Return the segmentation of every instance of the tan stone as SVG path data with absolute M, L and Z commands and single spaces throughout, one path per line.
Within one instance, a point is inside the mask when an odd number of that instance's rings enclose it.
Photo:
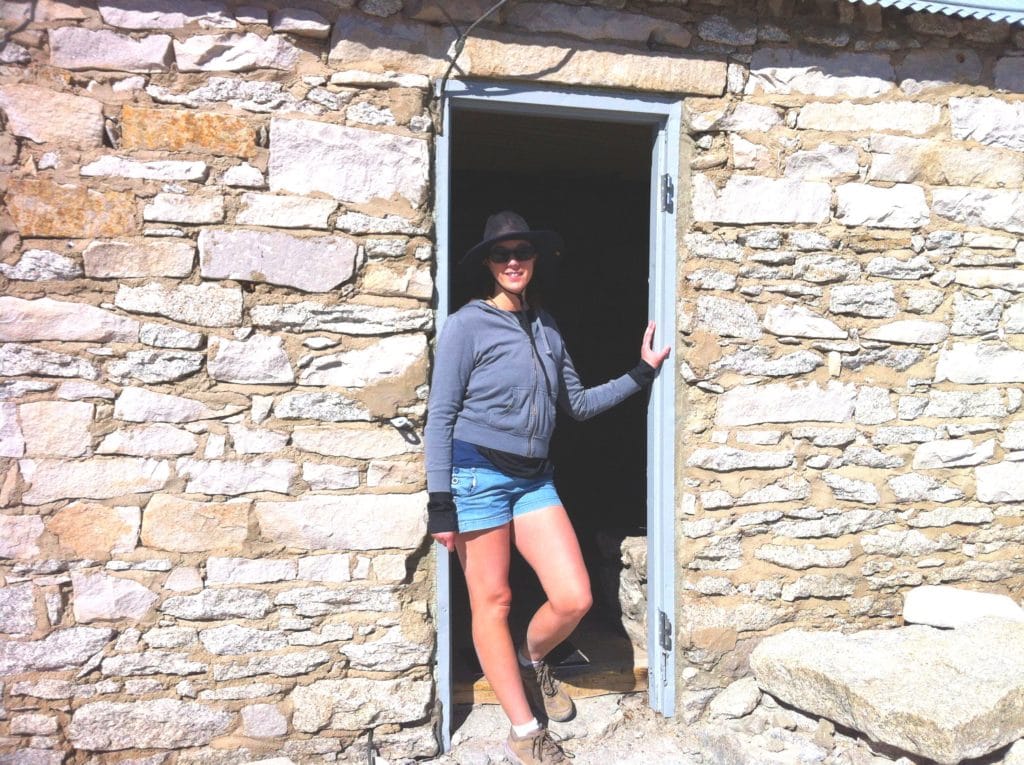
M 30 505 L 41 505 L 60 499 L 103 499 L 138 493 L 146 493 L 160 490 L 167 482 L 170 476 L 170 466 L 166 461 L 124 457 L 109 457 L 75 461 L 52 459 L 22 459 L 19 464 L 23 477 L 30 487 L 22 497 L 23 503 Z
M 39 554 L 40 550 L 38 543 L 44 531 L 43 520 L 37 515 L 0 515 L 0 559 L 29 559 Z
M 250 157 L 256 153 L 255 130 L 242 119 L 228 114 L 168 109 L 143 108 L 125 105 L 122 115 L 122 146 L 126 149 L 143 149 L 169 151 L 187 151 L 231 156 Z
M 456 67 L 465 74 L 485 78 L 525 78 L 535 81 L 589 86 L 610 87 L 644 91 L 714 95 L 721 95 L 726 88 L 727 63 L 704 57 L 672 56 L 604 46 L 569 47 L 559 41 L 541 41 L 528 44 L 470 37 Z
M 86 275 L 93 278 L 123 278 L 157 276 L 186 277 L 192 269 L 195 258 L 195 247 L 191 242 L 171 241 L 130 241 L 92 242 L 83 253 L 84 266 Z
M 142 543 L 148 547 L 179 552 L 197 552 L 213 550 L 240 549 L 246 541 L 248 528 L 249 501 L 214 502 L 200 502 L 159 494 L 153 497 L 145 508 L 142 524 Z
M 112 342 L 135 342 L 139 335 L 139 325 L 137 321 L 88 304 L 43 298 L 27 300 L 11 296 L 2 296 L 0 300 L 0 341 L 27 341 L 50 340 Z
M 51 143 L 80 148 L 91 148 L 102 146 L 103 126 L 102 103 L 91 98 L 53 91 L 48 89 L 29 85 L 8 85 L 0 88 L 0 107 L 6 115 L 8 130 L 15 135 L 29 139 L 37 143 Z
M 22 179 L 12 181 L 8 187 L 5 201 L 16 226 L 23 237 L 68 237 L 85 239 L 116 236 L 131 233 L 135 230 L 136 211 L 135 196 L 130 193 L 114 191 L 102 192 L 76 185 L 61 185 L 47 180 Z
M 140 509 L 136 507 L 111 507 L 95 503 L 73 502 L 54 514 L 46 523 L 47 530 L 58 538 L 59 544 L 79 557 L 101 560 L 105 560 L 113 554 L 132 552 L 138 539 L 140 524 Z
M 82 402 L 38 401 L 24 404 L 19 407 L 19 418 L 28 456 L 60 456 L 73 457 L 91 454 L 91 439 L 90 428 L 94 412 L 94 404 Z

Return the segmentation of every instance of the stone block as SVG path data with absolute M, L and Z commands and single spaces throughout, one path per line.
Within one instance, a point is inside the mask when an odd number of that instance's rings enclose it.
M 51 28 L 48 33 L 50 46 L 50 65 L 57 68 L 72 70 L 100 70 L 134 72 L 160 72 L 168 70 L 173 59 L 171 46 L 172 38 L 166 35 L 149 35 L 139 39 L 107 30 L 94 30 L 72 26 Z
M 1024 175 L 1024 157 L 1017 153 L 981 147 L 963 147 L 927 139 L 916 139 L 902 136 L 874 135 L 869 140 L 869 147 L 872 157 L 867 179 L 908 183 L 921 182 L 933 185 L 968 186 L 1012 186 L 1013 180 Z
M 846 331 L 833 322 L 799 305 L 774 305 L 766 312 L 764 320 L 764 327 L 769 333 L 780 336 L 833 339 L 846 339 L 848 335 Z
M 220 195 L 194 195 L 188 196 L 177 193 L 159 193 L 144 207 L 143 215 L 144 221 L 152 221 L 189 224 L 218 223 L 224 221 L 224 198 Z
M 44 531 L 43 519 L 34 515 L 0 515 L 0 559 L 29 559 L 37 555 L 40 551 L 38 542 Z
M 256 153 L 255 130 L 243 119 L 231 114 L 175 109 L 159 109 L 126 105 L 122 109 L 122 148 L 130 150 L 152 150 L 157 151 L 205 153 L 223 156 L 251 157 Z
M 395 19 L 377 19 L 355 12 L 343 12 L 338 16 L 332 33 L 328 55 L 328 64 L 336 68 L 379 70 L 434 76 L 440 76 L 446 67 L 449 47 L 455 40 L 457 35 L 450 27 L 441 27 Z
M 1017 269 L 957 269 L 954 280 L 956 284 L 982 289 L 998 289 L 1013 292 L 1024 292 L 1024 271 Z
M 1000 503 L 1013 502 L 1021 502 L 1024 498 L 1024 481 L 1020 480 L 1020 462 L 1003 461 L 995 464 L 975 467 L 976 496 L 979 501 L 986 502 Z
M 565 34 L 593 41 L 622 41 L 643 44 L 653 43 L 684 48 L 690 44 L 691 33 L 680 25 L 664 19 L 633 13 L 627 13 L 596 7 L 572 7 L 549 2 L 526 2 L 515 5 L 510 9 L 506 21 L 510 24 L 536 34 Z
M 981 81 L 982 71 L 982 62 L 977 52 L 970 49 L 954 49 L 942 50 L 933 48 L 908 52 L 901 62 L 896 65 L 896 75 L 902 90 L 909 95 L 917 95 L 924 92 L 950 86 L 975 85 Z
M 470 37 L 459 60 L 459 68 L 468 76 L 492 79 L 521 79 L 575 86 L 592 86 L 651 92 L 719 96 L 726 90 L 727 62 L 700 56 L 691 57 L 594 44 L 577 47 L 567 45 L 563 40 L 538 38 L 527 43 L 512 39 Z
M 0 403 L 0 457 L 9 457 L 18 458 L 25 455 L 25 441 L 20 428 L 18 417 L 18 405 L 11 403 Z
M 272 384 L 293 383 L 294 375 L 288 356 L 284 349 L 281 337 L 268 335 L 255 335 L 244 341 L 235 341 L 214 337 L 210 339 L 210 356 L 207 369 L 214 380 L 244 384 Z
M 281 677 L 300 677 L 310 675 L 316 668 L 336 659 L 324 649 L 307 651 L 283 653 L 275 655 L 253 657 L 247 661 L 236 660 L 230 663 L 215 665 L 213 675 L 215 681 L 220 682 L 241 678 L 268 675 L 275 675 Z
M 248 428 L 242 425 L 234 424 L 229 426 L 229 432 L 234 451 L 239 454 L 255 454 L 273 452 L 283 449 L 288 442 L 290 435 L 286 433 L 268 430 Z
M 207 166 L 205 162 L 195 161 L 180 161 L 136 160 L 128 158 L 105 155 L 79 169 L 80 175 L 88 177 L 111 177 L 146 180 L 180 181 L 204 181 L 207 173 Z
M 760 688 L 791 705 L 864 733 L 870 739 L 946 765 L 985 755 L 1019 738 L 1024 732 L 1024 721 L 1002 710 L 1024 691 L 1024 664 L 1011 648 L 1024 634 L 1022 624 L 990 619 L 947 632 L 918 625 L 891 630 L 870 630 L 851 635 L 793 630 L 761 641 L 749 659 Z M 962 703 L 949 704 L 951 688 Z M 920 671 L 908 673 L 910 665 Z
M 90 430 L 93 420 L 95 407 L 90 402 L 36 401 L 19 405 L 19 419 L 27 457 L 79 457 L 91 454 L 92 441 Z
M 897 307 L 892 286 L 887 284 L 871 284 L 865 285 L 836 286 L 830 290 L 829 312 L 839 314 L 847 314 L 872 318 L 888 318 L 894 316 L 897 311 Z
M 304 197 L 269 194 L 247 193 L 242 195 L 242 207 L 237 214 L 235 220 L 236 224 L 265 226 L 283 228 L 310 228 L 327 229 L 329 216 L 337 209 L 337 203 L 329 200 L 313 199 Z
M 1024 58 L 1016 56 L 1009 56 L 998 59 L 994 68 L 995 89 L 1018 93 L 1024 91 Z
M 414 667 L 428 665 L 433 651 L 433 640 L 423 635 L 418 639 L 406 637 L 399 625 L 387 629 L 381 637 L 360 643 L 347 643 L 342 650 L 347 657 L 352 667 L 364 670 L 398 672 L 410 670 Z
M 703 296 L 697 299 L 696 321 L 699 327 L 716 335 L 753 340 L 759 339 L 762 334 L 757 315 L 753 308 L 747 303 L 730 299 L 711 296 Z
M 903 617 L 906 624 L 920 624 L 943 628 L 959 628 L 989 618 L 994 618 L 1017 622 L 1024 622 L 1024 610 L 1009 596 L 994 593 L 968 590 L 950 586 L 918 586 L 908 592 L 904 600 Z
M 176 381 L 192 376 L 201 370 L 206 357 L 202 353 L 187 351 L 148 351 L 130 351 L 124 358 L 110 362 L 106 368 L 108 377 L 115 382 L 124 383 L 133 380 L 153 384 Z
M 863 338 L 884 342 L 906 344 L 921 344 L 930 345 L 940 343 L 949 335 L 949 329 L 945 323 L 919 320 L 903 320 L 888 323 L 862 333 Z
M 360 481 L 360 474 L 358 469 L 353 467 L 305 462 L 303 466 L 302 477 L 309 485 L 312 490 L 333 490 L 358 488 Z
M 316 39 L 326 39 L 331 31 L 331 24 L 322 16 L 314 11 L 300 8 L 284 8 L 275 10 L 270 20 L 270 26 L 276 32 L 289 33 L 294 35 Z
M 432 297 L 434 284 L 429 268 L 423 267 L 387 264 L 383 263 L 370 263 L 363 268 L 362 291 L 369 294 L 393 297 L 407 297 L 428 300 Z
M 203 460 L 180 458 L 177 464 L 178 475 L 187 479 L 186 492 L 213 495 L 236 495 L 252 492 L 269 491 L 288 495 L 290 486 L 298 472 L 298 466 L 288 460 L 256 459 L 250 461 L 220 460 Z
M 201 401 L 186 397 L 173 395 L 136 387 L 124 387 L 117 399 L 114 408 L 114 418 L 134 422 L 168 422 L 179 423 L 207 419 L 226 417 L 242 411 L 244 407 L 233 405 L 228 405 L 215 409 Z
M 17 228 L 23 237 L 63 237 L 89 239 L 117 236 L 134 233 L 136 226 L 136 208 L 134 194 L 117 191 L 99 191 L 72 184 L 62 185 L 48 180 L 18 179 L 11 180 L 7 187 L 6 204 Z
M 307 685 L 296 687 L 288 697 L 293 707 L 293 724 L 297 730 L 308 733 L 315 733 L 326 727 L 333 730 L 358 730 L 371 725 L 417 721 L 426 717 L 433 692 L 433 685 L 431 681 L 406 678 L 387 680 L 351 677 L 343 679 L 329 679 L 317 680 Z
M 265 592 L 249 589 L 205 589 L 197 594 L 168 597 L 161 606 L 160 610 L 171 616 L 192 621 L 207 621 L 233 619 L 263 619 L 272 607 L 270 599 Z
M 31 85 L 20 85 L 12 84 L 0 87 L 0 108 L 7 117 L 7 130 L 14 135 L 28 139 L 36 143 L 49 143 L 65 147 L 88 149 L 102 146 L 103 136 L 102 103 L 92 98 L 63 93 Z
M 169 479 L 170 469 L 167 461 L 121 457 L 101 457 L 79 461 L 22 459 L 19 464 L 22 475 L 31 486 L 23 495 L 22 500 L 25 504 L 34 505 L 46 504 L 59 499 L 104 499 L 139 493 L 147 493 L 161 489 Z
M 203 28 L 233 28 L 237 25 L 224 4 L 213 0 L 178 0 L 170 7 L 160 0 L 105 0 L 97 5 L 104 24 L 124 29 L 136 30 L 159 29 L 179 29 L 197 25 Z
M 78 623 L 85 623 L 98 620 L 130 620 L 137 621 L 144 618 L 158 599 L 158 595 L 142 584 L 131 579 L 101 573 L 79 572 L 75 571 L 71 575 L 73 593 L 72 602 L 75 618 Z
M 296 561 L 288 559 L 265 559 L 231 558 L 212 556 L 207 559 L 207 581 L 211 584 L 255 584 L 276 582 L 296 579 L 298 570 Z
M 208 652 L 218 655 L 234 655 L 279 649 L 288 645 L 284 632 L 264 630 L 232 624 L 199 631 L 200 641 Z
M 722 190 L 717 190 L 712 182 L 705 175 L 694 175 L 693 180 L 693 212 L 695 220 L 724 223 L 748 224 L 771 223 L 823 223 L 830 217 L 831 189 L 827 183 L 809 182 L 786 178 L 778 179 L 755 176 L 731 176 Z
M 854 98 L 875 98 L 893 89 L 895 76 L 889 56 L 881 53 L 841 53 L 830 55 L 803 52 L 792 48 L 761 48 L 754 51 L 750 66 L 750 75 L 744 91 L 748 94 L 785 94 L 798 93 L 820 97 L 844 96 Z
M 412 309 L 351 303 L 320 303 L 309 300 L 295 303 L 258 305 L 251 307 L 250 318 L 256 327 L 297 332 L 326 331 L 350 335 L 381 335 L 419 330 L 429 330 L 432 326 L 432 312 L 427 309 Z
M 373 417 L 367 408 L 360 403 L 338 393 L 317 392 L 309 393 L 287 394 L 276 400 L 273 410 L 275 416 L 282 419 L 307 419 L 331 422 L 371 421 Z
M 93 364 L 75 356 L 55 352 L 29 345 L 12 343 L 0 345 L 0 376 L 37 375 L 51 377 L 79 377 L 93 381 L 99 377 L 99 372 Z
M 76 501 L 64 506 L 46 521 L 47 531 L 56 536 L 61 547 L 79 557 L 104 560 L 115 554 L 131 552 L 135 547 L 139 534 L 141 515 L 139 507 L 112 507 L 100 504 Z
M 932 478 L 918 473 L 907 473 L 890 478 L 886 482 L 899 502 L 917 502 L 928 501 L 940 503 L 945 503 L 964 499 L 963 491 L 952 486 L 944 485 Z
M 999 300 L 976 299 L 959 292 L 953 298 L 954 319 L 950 327 L 950 332 L 955 335 L 982 335 L 995 332 L 998 328 L 1003 310 L 1003 302 Z
M 108 628 L 80 626 L 55 630 L 41 640 L 27 641 L 0 641 L 0 673 L 13 675 L 33 671 L 61 670 L 78 668 L 104 648 L 114 636 L 114 630 Z
M 429 156 L 427 142 L 421 139 L 382 133 L 365 129 L 297 119 L 272 119 L 268 183 L 272 191 L 297 194 L 324 193 L 339 200 L 358 203 L 401 198 L 415 210 L 425 202 L 429 180 Z
M 346 551 L 390 548 L 415 549 L 421 544 L 425 533 L 425 521 L 422 511 L 426 501 L 423 493 L 410 494 L 348 495 L 307 495 L 302 499 L 292 502 L 257 501 L 255 510 L 262 538 L 297 549 Z
M 793 463 L 794 455 L 792 451 L 751 451 L 722 446 L 713 448 L 696 448 L 687 460 L 687 466 L 718 472 L 755 469 L 778 469 L 787 467 Z
M 293 430 L 292 443 L 296 448 L 326 456 L 346 457 L 354 459 L 373 459 L 396 456 L 423 450 L 421 445 L 408 442 L 394 428 L 345 426 L 326 427 L 312 426 L 298 426 Z
M 186 277 L 191 272 L 195 259 L 195 247 L 190 242 L 174 241 L 155 241 L 144 239 L 131 241 L 91 242 L 83 252 L 85 274 L 91 278 L 120 278 L 153 277 Z
M 146 701 L 118 702 L 101 701 L 83 704 L 74 711 L 66 733 L 74 748 L 92 751 L 113 751 L 125 749 L 176 749 L 206 745 L 216 737 L 228 731 L 235 722 L 236 716 L 232 713 L 195 702 L 164 698 Z
M 173 320 L 195 325 L 216 327 L 237 326 L 241 323 L 243 303 L 242 290 L 236 287 L 223 287 L 210 283 L 182 284 L 172 288 L 154 282 L 137 287 L 120 285 L 115 298 L 115 305 L 125 311 L 164 316 Z
M 941 108 L 933 104 L 901 102 L 883 102 L 871 104 L 855 104 L 848 102 L 834 103 L 811 103 L 800 108 L 797 120 L 797 128 L 802 129 L 840 132 L 885 131 L 921 134 L 931 131 L 941 120 Z
M 241 708 L 243 730 L 246 735 L 258 738 L 265 738 L 286 736 L 288 729 L 288 720 L 275 704 L 253 704 Z M 284 761 L 275 765 L 286 765 Z M 281 759 L 291 763 L 286 757 Z
M 1024 102 L 1008 101 L 994 97 L 975 97 L 971 98 L 950 98 L 949 109 L 952 133 L 955 138 L 969 140 L 1019 151 L 1024 150 Z
M 1001 343 L 954 343 L 952 348 L 944 348 L 940 352 L 935 374 L 935 382 L 946 381 L 968 384 L 984 384 L 1024 382 L 1024 351 Z
M 852 558 L 851 548 L 824 549 L 811 544 L 805 544 L 801 546 L 770 544 L 765 544 L 755 548 L 754 555 L 757 559 L 766 561 L 787 569 L 802 570 L 810 568 L 843 568 Z
M 400 378 L 415 369 L 425 368 L 427 347 L 425 335 L 417 333 L 383 338 L 364 348 L 316 357 L 300 372 L 299 379 L 301 385 L 322 385 L 353 388 L 366 387 Z
M 716 419 L 717 424 L 724 427 L 767 423 L 802 422 L 844 422 L 852 420 L 857 393 L 857 386 L 831 381 L 823 388 L 816 383 L 776 383 L 765 385 L 743 386 L 727 391 L 719 397 L 719 403 Z
M 835 178 L 854 177 L 858 175 L 860 169 L 858 152 L 854 146 L 840 146 L 823 141 L 816 149 L 794 152 L 787 160 L 785 168 L 785 176 L 810 181 L 827 181 Z
M 351 555 L 347 553 L 343 554 L 332 554 L 328 553 L 300 558 L 298 564 L 298 579 L 317 582 L 346 582 L 351 580 Z
M 190 37 L 182 41 L 174 40 L 174 54 L 178 70 L 184 72 L 239 72 L 257 69 L 273 69 L 287 71 L 294 68 L 300 57 L 300 50 L 281 35 L 270 35 L 265 39 L 254 33 L 225 33 L 218 35 L 202 35 Z
M 859 183 L 850 183 L 837 186 L 837 203 L 836 218 L 845 225 L 887 228 L 915 228 L 928 224 L 929 214 L 923 188 L 908 184 L 898 184 L 890 188 L 881 188 Z
M 200 271 L 205 278 L 265 282 L 313 292 L 329 292 L 354 274 L 357 245 L 353 239 L 341 236 L 298 237 L 283 233 L 256 231 L 205 229 L 199 235 Z
M 142 543 L 148 547 L 177 552 L 200 552 L 213 550 L 242 549 L 248 537 L 248 519 L 251 502 L 247 500 L 234 500 L 226 502 L 199 502 L 157 493 L 149 502 L 142 516 L 141 537 Z
M 967 225 L 1000 229 L 1016 233 L 1024 233 L 1024 193 L 1012 190 L 981 189 L 961 187 L 935 188 L 932 193 L 932 211 L 939 216 L 951 219 Z
M 0 296 L 0 341 L 28 341 L 49 340 L 107 342 L 135 342 L 138 338 L 139 322 L 87 304 L 61 301 L 45 298 L 30 300 L 9 296 Z
M 34 587 L 30 582 L 18 584 L 10 584 L 0 588 L 0 633 L 12 636 L 27 636 L 35 631 L 37 622 L 35 606 L 36 602 Z
M 826 472 L 821 476 L 831 491 L 835 499 L 867 504 L 879 504 L 879 495 L 877 489 L 870 482 L 851 478 L 835 473 Z
M 770 350 L 763 347 L 755 347 L 748 350 L 741 350 L 723 357 L 709 368 L 710 374 L 715 375 L 726 369 L 745 375 L 777 377 L 805 374 L 823 365 L 824 361 L 821 355 L 812 351 L 798 351 L 773 358 Z
M 81 277 L 84 273 L 81 264 L 71 258 L 49 250 L 31 249 L 23 252 L 21 257 L 15 265 L 0 264 L 0 271 L 7 279 L 26 281 L 71 280 Z

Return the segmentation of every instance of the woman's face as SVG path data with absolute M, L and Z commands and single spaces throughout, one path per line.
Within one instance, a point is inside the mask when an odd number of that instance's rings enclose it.
M 530 241 L 512 239 L 499 242 L 491 248 L 491 254 L 485 259 L 485 263 L 495 281 L 502 289 L 515 294 L 520 294 L 525 290 L 533 276 L 536 253 Z M 512 256 L 507 262 L 495 262 L 495 259 L 502 260 L 506 256 Z

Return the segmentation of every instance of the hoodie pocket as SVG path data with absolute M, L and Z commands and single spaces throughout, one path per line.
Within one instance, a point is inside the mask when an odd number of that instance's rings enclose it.
M 488 413 L 488 424 L 493 428 L 520 435 L 526 435 L 530 433 L 530 426 L 535 415 L 535 406 L 531 404 L 531 397 L 532 389 L 525 387 L 510 387 L 505 390 L 506 397 L 504 401 Z

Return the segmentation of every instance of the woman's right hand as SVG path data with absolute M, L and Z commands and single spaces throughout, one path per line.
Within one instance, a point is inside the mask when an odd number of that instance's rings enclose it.
M 455 540 L 456 532 L 440 532 L 438 533 L 432 534 L 433 539 L 438 543 L 445 547 L 450 552 L 454 552 L 455 548 Z

